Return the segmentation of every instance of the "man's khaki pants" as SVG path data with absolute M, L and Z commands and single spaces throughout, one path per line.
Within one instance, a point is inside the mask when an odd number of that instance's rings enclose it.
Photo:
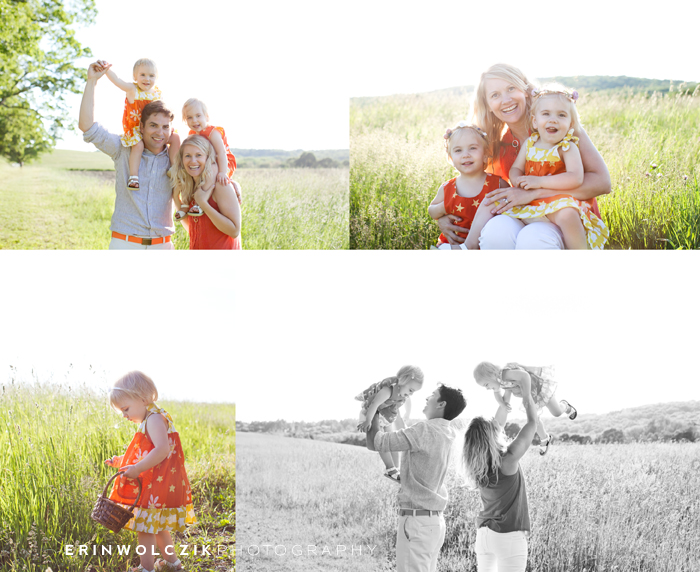
M 446 528 L 443 513 L 431 516 L 400 516 L 397 534 L 396 552 L 397 572 L 435 572 L 440 549 L 444 541 Z

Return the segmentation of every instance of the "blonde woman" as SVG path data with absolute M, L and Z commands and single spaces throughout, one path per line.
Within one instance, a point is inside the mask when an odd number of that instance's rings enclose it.
M 528 546 L 527 539 L 530 529 L 530 524 L 525 479 L 519 463 L 531 444 L 537 425 L 537 410 L 531 395 L 531 379 L 527 371 L 513 371 L 513 382 L 520 387 L 527 416 L 527 422 L 509 446 L 503 429 L 507 413 L 506 405 L 501 405 L 494 419 L 488 420 L 478 416 L 472 420 L 465 434 L 463 460 L 467 481 L 479 490 L 483 509 L 476 518 L 477 534 L 475 548 L 478 572 L 524 572 L 527 564 Z
M 476 91 L 473 105 L 475 122 L 486 134 L 492 146 L 491 152 L 492 160 L 488 170 L 507 180 L 520 150 L 531 134 L 531 115 L 532 91 L 535 87 L 518 68 L 505 64 L 496 64 L 483 73 Z M 494 216 L 483 228 L 480 239 L 480 249 L 565 249 L 561 231 L 552 223 L 547 220 L 527 225 L 518 219 L 505 216 Z M 593 213 L 601 216 L 594 197 L 609 193 L 611 189 L 609 172 L 600 154 L 584 130 L 580 128 L 573 133 L 579 140 L 579 148 L 584 171 L 583 182 L 579 187 L 566 193 L 579 200 L 593 200 Z M 560 191 L 544 188 L 532 190 L 511 187 L 495 190 L 487 195 L 483 205 L 492 206 L 493 215 L 500 215 L 514 206 L 526 205 L 535 200 L 558 195 Z M 455 219 L 445 215 L 437 221 L 440 228 L 451 244 L 458 244 L 464 241 L 456 233 L 464 230 L 454 224 Z
M 206 138 L 199 135 L 192 135 L 184 140 L 171 170 L 171 181 L 175 203 L 178 210 L 175 218 L 182 221 L 190 236 L 190 249 L 240 249 L 241 211 L 234 187 L 231 183 L 225 185 L 215 184 L 217 172 L 216 153 L 213 146 Z

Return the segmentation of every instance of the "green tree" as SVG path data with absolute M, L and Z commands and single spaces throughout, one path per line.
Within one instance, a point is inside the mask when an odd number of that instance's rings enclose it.
M 71 25 L 92 23 L 96 15 L 94 0 L 0 0 L 0 121 L 0 155 L 21 165 L 53 147 L 56 139 L 68 122 L 68 108 L 64 98 L 67 92 L 80 93 L 86 75 L 85 70 L 74 65 L 75 59 L 91 56 L 90 50 L 81 46 Z

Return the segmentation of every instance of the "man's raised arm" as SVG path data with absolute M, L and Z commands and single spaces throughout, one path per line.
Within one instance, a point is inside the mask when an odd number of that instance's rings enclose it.
M 87 74 L 88 77 L 81 102 L 78 127 L 83 132 L 88 131 L 94 123 L 94 94 L 97 81 L 104 75 L 111 65 L 111 64 L 102 65 L 101 62 L 90 63 Z

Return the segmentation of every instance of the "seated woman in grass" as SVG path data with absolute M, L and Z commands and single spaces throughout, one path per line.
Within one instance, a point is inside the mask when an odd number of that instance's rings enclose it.
M 171 177 L 174 195 L 179 196 L 183 205 L 187 205 L 187 213 L 183 212 L 181 219 L 190 236 L 190 249 L 241 249 L 240 237 L 241 221 L 241 213 L 237 195 L 231 182 L 225 185 L 215 184 L 217 173 L 216 153 L 213 146 L 206 138 L 199 135 L 192 135 L 184 140 L 171 171 Z
M 510 181 L 509 174 L 522 146 L 531 134 L 531 116 L 532 92 L 535 87 L 519 69 L 506 64 L 495 64 L 482 75 L 475 94 L 474 111 L 476 124 L 486 133 L 491 145 L 492 160 L 488 170 L 501 177 Z M 563 234 L 555 224 L 545 219 L 527 225 L 520 219 L 502 215 L 509 209 L 560 194 L 560 190 L 541 188 L 529 190 L 519 187 L 494 190 L 485 197 L 484 206 L 490 206 L 494 217 L 484 225 L 480 238 L 480 249 L 565 249 Z M 609 172 L 602 158 L 583 128 L 574 131 L 574 135 L 579 138 L 579 148 L 583 169 L 583 183 L 578 187 L 566 192 L 579 201 L 592 200 L 591 212 L 600 217 L 595 197 L 611 192 Z M 438 219 L 438 226 L 451 244 L 460 244 L 465 240 L 456 233 L 464 230 L 453 223 L 460 217 L 447 215 Z

